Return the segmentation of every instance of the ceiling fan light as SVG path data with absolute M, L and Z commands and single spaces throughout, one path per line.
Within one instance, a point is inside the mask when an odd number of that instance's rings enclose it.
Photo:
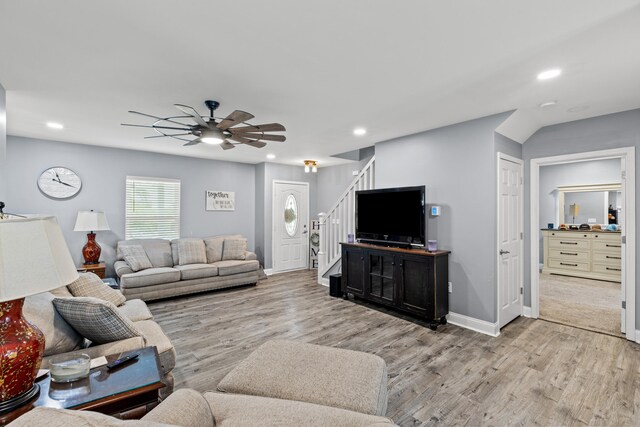
M 220 130 L 216 129 L 204 129 L 201 134 L 200 140 L 204 143 L 215 145 L 220 144 L 225 140 L 224 136 Z

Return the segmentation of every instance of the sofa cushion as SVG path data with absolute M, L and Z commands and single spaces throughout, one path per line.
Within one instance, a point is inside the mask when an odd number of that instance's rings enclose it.
M 104 283 L 98 276 L 93 273 L 87 272 L 89 273 L 80 273 L 79 278 L 67 286 L 68 290 L 76 297 L 92 297 L 111 302 L 116 306 L 122 305 L 126 300 L 123 294 L 117 290 L 113 289 Z
M 247 239 L 243 238 L 238 238 L 234 237 L 232 238 L 225 238 L 223 248 L 222 260 L 244 260 L 246 255 L 245 253 L 247 249 Z
M 175 265 L 203 264 L 207 262 L 205 245 L 202 239 L 192 238 L 183 238 L 176 241 L 178 252 L 178 263 Z
M 181 272 L 181 280 L 199 279 L 209 277 L 214 277 L 218 275 L 218 267 L 213 265 L 207 264 L 191 264 L 187 265 L 179 265 L 174 267 Z
M 350 410 L 373 415 L 384 415 L 387 407 L 387 371 L 385 361 L 379 357 L 368 353 L 282 340 L 275 340 L 264 343 L 259 347 L 222 379 L 217 390 L 232 393 L 296 400 Z M 335 371 L 336 366 L 340 367 L 338 376 Z
M 132 270 L 136 272 L 150 268 L 154 267 L 153 266 L 146 253 L 144 249 L 141 245 L 129 245 L 121 247 L 121 251 L 125 261 Z
M 118 277 L 120 277 L 125 274 L 129 274 L 134 272 L 125 261 L 121 260 L 119 260 L 114 263 L 114 269 Z
M 131 240 L 119 241 L 117 245 L 117 260 L 124 260 L 121 249 L 125 246 L 134 245 L 141 245 L 144 249 L 153 267 L 173 267 L 174 263 L 171 250 L 170 241 L 165 239 L 133 239 Z
M 21 416 L 8 425 L 12 427 L 94 427 L 98 426 L 109 427 L 169 427 L 172 425 L 146 420 L 133 420 L 123 421 L 108 415 L 102 414 L 98 412 L 71 410 L 43 407 L 36 407 Z
M 157 406 L 143 417 L 142 420 L 168 423 L 182 426 L 207 427 L 215 427 L 215 422 L 207 401 L 202 394 L 194 390 L 183 388 L 172 393 Z
M 140 299 L 132 299 L 125 302 L 125 303 L 118 307 L 118 311 L 124 316 L 130 320 L 134 322 L 152 319 L 153 317 L 145 302 Z
M 225 236 L 218 236 L 216 237 L 205 238 L 204 241 L 206 247 L 207 263 L 212 263 L 217 262 L 222 260 L 223 247 Z
M 176 359 L 176 353 L 173 345 L 157 323 L 151 320 L 145 320 L 143 321 L 135 322 L 135 326 L 140 332 L 145 339 L 147 346 L 155 346 L 158 352 L 161 365 L 164 373 L 168 373 L 175 367 Z
M 164 267 L 153 268 L 121 276 L 120 283 L 121 288 L 125 288 L 142 287 L 166 283 L 175 282 L 180 280 L 180 271 L 174 268 Z
M 71 298 L 54 298 L 53 303 L 60 315 L 79 333 L 94 343 L 101 344 L 125 339 L 142 335 L 133 323 L 118 311 L 117 307 L 109 302 L 89 297 L 75 297 Z
M 53 305 L 53 301 L 55 297 L 52 293 L 47 292 L 26 297 L 23 308 L 23 314 L 26 319 L 38 327 L 43 333 L 45 337 L 45 356 L 67 352 L 81 348 L 84 343 L 84 339 L 58 312 Z
M 236 260 L 230 260 L 226 261 L 220 261 L 213 264 L 218 268 L 218 276 L 227 276 L 235 274 L 256 271 L 259 269 L 259 262 L 255 260 L 246 261 Z
M 215 425 L 220 427 L 229 426 L 347 426 L 357 426 L 394 425 L 392 421 L 383 417 L 364 414 L 343 409 L 296 401 L 253 396 L 233 395 L 210 392 L 205 392 L 204 397 L 209 404 L 215 420 Z M 335 375 L 334 369 L 331 374 Z

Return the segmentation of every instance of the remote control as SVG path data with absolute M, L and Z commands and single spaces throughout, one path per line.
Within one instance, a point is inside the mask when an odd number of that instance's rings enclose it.
M 122 366 L 127 363 L 131 362 L 139 357 L 139 354 L 132 354 L 125 357 L 121 358 L 109 363 L 106 365 L 108 370 L 112 370 Z

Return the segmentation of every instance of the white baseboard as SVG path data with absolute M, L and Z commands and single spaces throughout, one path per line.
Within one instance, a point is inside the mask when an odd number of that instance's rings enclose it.
M 498 323 L 492 323 L 456 313 L 450 312 L 447 316 L 448 323 L 468 329 L 494 337 L 500 336 L 500 331 Z
M 523 306 L 523 311 L 522 315 L 525 317 L 530 318 L 532 317 L 532 308 L 527 306 Z
M 329 279 L 324 277 L 319 279 L 318 284 L 327 287 L 329 287 Z
M 635 333 L 635 342 L 639 344 L 640 344 L 640 330 L 636 330 Z
M 266 275 L 269 276 L 273 275 L 273 269 L 271 268 L 269 269 L 265 269 L 263 270 Z

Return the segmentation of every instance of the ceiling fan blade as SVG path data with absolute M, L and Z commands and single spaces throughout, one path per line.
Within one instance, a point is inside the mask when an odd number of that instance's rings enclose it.
M 122 126 L 141 127 L 159 129 L 179 130 L 186 131 L 191 131 L 191 128 L 181 128 L 175 127 L 161 126 L 143 125 L 133 124 L 129 124 L 121 123 Z
M 259 141 L 251 141 L 253 142 L 248 142 L 244 144 L 249 145 L 256 148 L 262 148 L 266 146 L 267 145 L 265 142 Z
M 178 136 L 191 135 L 191 133 L 181 133 L 177 134 L 157 135 L 144 137 L 144 139 L 160 138 L 165 137 L 173 137 Z
M 201 143 L 200 137 L 190 141 L 182 145 L 185 146 L 190 146 L 195 145 Z
M 230 114 L 217 125 L 218 129 L 224 130 L 229 128 L 235 125 L 242 123 L 255 117 L 251 114 L 240 110 L 236 110 Z
M 209 126 L 207 122 L 198 114 L 196 110 L 189 106 L 184 105 L 180 104 L 174 104 L 174 105 L 177 109 L 190 116 L 201 126 L 208 128 Z
M 267 144 L 261 141 L 257 140 L 248 139 L 240 136 L 234 135 L 231 136 L 226 139 L 228 139 L 258 148 L 261 148 L 267 145 Z
M 182 123 L 171 119 L 169 118 L 164 118 L 144 113 L 131 110 L 127 112 L 131 113 L 136 114 L 152 118 L 177 124 L 184 126 L 191 126 L 188 124 Z
M 225 140 L 221 145 L 220 143 L 221 148 L 225 150 L 231 149 L 235 148 L 235 145 Z
M 238 127 L 228 130 L 234 133 L 255 132 L 278 131 L 284 131 L 286 130 L 284 126 L 278 123 L 272 123 L 268 124 L 254 125 L 242 127 Z
M 244 133 L 239 135 L 237 135 L 242 137 L 249 138 L 257 140 L 273 141 L 280 142 L 284 142 L 286 139 L 286 137 L 282 135 L 259 134 L 248 133 Z

